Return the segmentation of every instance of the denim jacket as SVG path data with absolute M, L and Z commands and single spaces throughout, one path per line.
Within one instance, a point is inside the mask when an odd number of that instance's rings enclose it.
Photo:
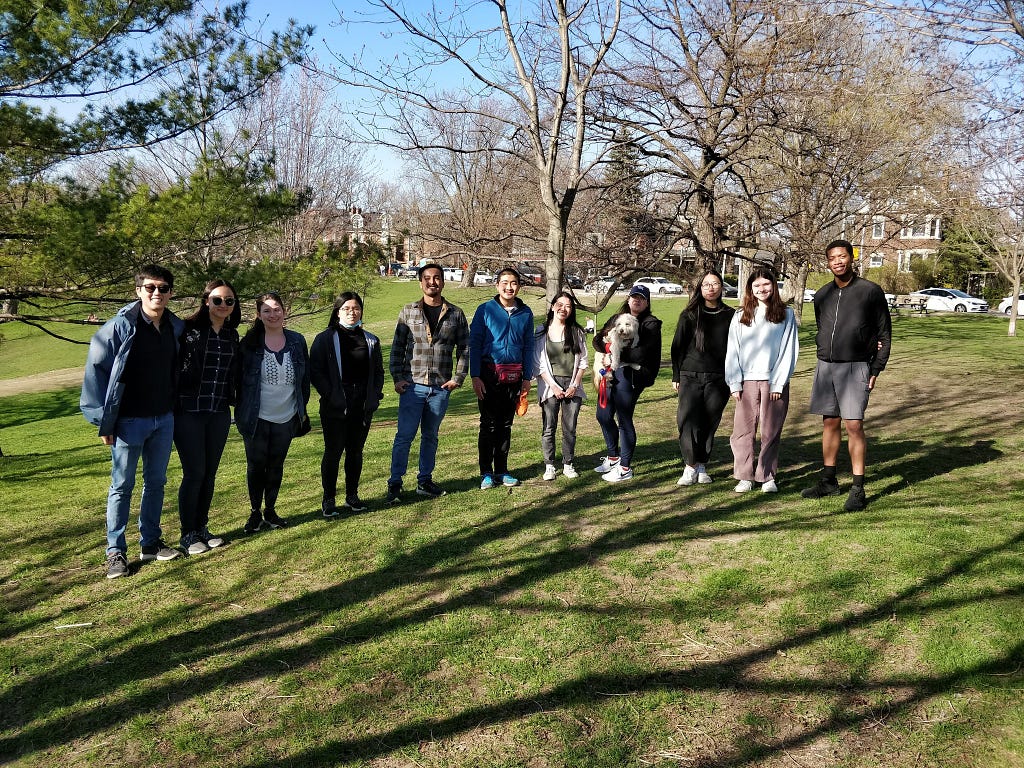
M 136 301 L 125 306 L 96 332 L 92 338 L 86 363 L 80 402 L 80 409 L 88 422 L 98 427 L 100 436 L 114 434 L 125 386 L 121 379 L 134 337 L 137 322 L 141 313 L 141 301 Z M 181 334 L 185 323 L 169 310 L 165 310 L 162 320 L 170 320 L 175 338 Z
M 243 341 L 241 345 L 242 365 L 240 388 L 236 401 L 235 414 L 236 427 L 243 436 L 251 438 L 255 433 L 259 419 L 261 388 L 261 379 L 265 348 L 262 340 L 255 349 Z M 295 370 L 295 399 L 297 404 L 299 421 L 307 420 L 306 407 L 310 397 L 310 382 L 309 357 L 306 342 L 303 336 L 294 331 L 284 329 L 286 343 L 284 349 L 290 353 Z

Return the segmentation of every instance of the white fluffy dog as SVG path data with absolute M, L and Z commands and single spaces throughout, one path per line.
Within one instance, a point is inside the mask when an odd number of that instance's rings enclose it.
M 616 318 L 615 322 L 605 335 L 605 339 L 609 346 L 609 354 L 611 358 L 611 363 L 606 374 L 609 379 L 621 364 L 621 354 L 623 349 L 637 347 L 639 340 L 639 321 L 629 313 L 621 313 Z M 603 354 L 599 352 L 595 354 L 594 368 L 595 386 L 599 384 L 601 365 Z M 636 363 L 626 363 L 634 369 L 640 369 L 640 365 Z

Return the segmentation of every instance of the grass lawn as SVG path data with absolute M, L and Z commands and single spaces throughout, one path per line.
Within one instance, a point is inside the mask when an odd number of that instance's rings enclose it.
M 802 351 L 783 443 L 778 496 L 732 493 L 729 406 L 716 448 L 712 486 L 680 487 L 673 398 L 666 369 L 638 406 L 639 441 L 633 482 L 610 485 L 588 470 L 603 453 L 591 398 L 580 415 L 578 481 L 541 482 L 540 417 L 536 404 L 515 424 L 511 462 L 526 482 L 513 490 L 477 490 L 475 403 L 468 385 L 457 392 L 443 426 L 437 479 L 450 494 L 388 508 L 382 504 L 398 399 L 389 391 L 368 441 L 361 495 L 373 505 L 363 514 L 326 522 L 319 516 L 319 430 L 292 443 L 279 510 L 294 523 L 289 529 L 242 535 L 247 510 L 242 442 L 233 432 L 221 468 L 210 528 L 230 539 L 222 550 L 166 563 L 138 564 L 137 534 L 128 531 L 133 576 L 108 582 L 102 571 L 108 455 L 77 410 L 78 389 L 0 397 L 0 543 L 0 762 L 23 766 L 153 765 L 312 766 L 724 766 L 981 766 L 1024 766 L 1024 507 L 1024 400 L 1020 341 L 1005 337 L 1005 319 L 934 315 L 896 320 L 893 357 L 869 406 L 868 510 L 842 514 L 843 497 L 809 502 L 798 497 L 820 464 L 819 420 L 805 412 L 814 357 L 812 319 L 801 333 Z M 367 299 L 367 325 L 388 344 L 399 305 L 416 295 L 416 283 L 385 285 Z M 3 366 L 16 349 L 21 375 L 46 369 L 48 343 L 4 329 Z M 173 495 L 181 475 L 172 457 L 163 527 L 169 541 L 179 534 Z M 665 320 L 664 356 L 682 300 L 654 300 L 654 312 Z M 468 312 L 490 292 L 448 290 Z M 322 315 L 298 323 L 310 334 L 325 323 Z M 839 479 L 850 482 L 844 453 Z

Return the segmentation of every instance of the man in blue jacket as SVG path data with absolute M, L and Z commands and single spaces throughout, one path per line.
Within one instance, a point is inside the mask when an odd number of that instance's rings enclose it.
M 166 308 L 173 293 L 173 276 L 168 269 L 152 264 L 142 267 L 134 278 L 137 301 L 125 306 L 92 337 L 85 369 L 80 407 L 88 422 L 98 427 L 99 439 L 111 449 L 112 471 L 106 511 L 107 544 L 106 557 L 106 578 L 117 578 L 128 574 L 126 531 L 139 458 L 143 463 L 143 487 L 139 519 L 141 560 L 171 560 L 181 553 L 163 543 L 160 524 L 167 470 L 173 439 L 173 417 L 178 341 L 185 324 Z
M 511 430 L 520 394 L 529 392 L 533 362 L 534 320 L 532 310 L 517 296 L 521 283 L 518 271 L 506 267 L 497 276 L 497 295 L 477 308 L 470 326 L 470 373 L 480 412 L 480 431 L 478 443 L 480 469 L 482 476 L 481 489 L 490 489 L 499 484 L 510 487 L 519 485 L 520 481 L 509 473 L 507 463 L 511 439 Z
M 858 276 L 853 267 L 854 258 L 852 244 L 845 240 L 835 240 L 826 247 L 826 260 L 835 280 L 815 292 L 813 303 L 817 327 L 817 360 L 811 394 L 811 412 L 823 416 L 823 471 L 816 485 L 801 491 L 804 498 L 818 498 L 840 494 L 836 469 L 841 440 L 841 424 L 846 428 L 853 483 L 844 507 L 848 511 L 862 510 L 866 504 L 864 485 L 867 445 L 863 422 L 869 396 L 889 358 L 891 342 L 891 319 L 884 293 L 878 285 Z

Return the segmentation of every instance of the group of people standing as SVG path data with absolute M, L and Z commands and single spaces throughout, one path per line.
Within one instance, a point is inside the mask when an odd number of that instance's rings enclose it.
M 272 291 L 256 298 L 256 319 L 240 338 L 241 304 L 231 283 L 218 279 L 207 283 L 197 310 L 182 321 L 166 307 L 173 294 L 173 274 L 159 265 L 147 265 L 135 277 L 136 301 L 124 307 L 93 336 L 86 366 L 80 409 L 111 451 L 112 470 L 107 505 L 107 578 L 128 574 L 126 532 L 138 462 L 143 463 L 143 487 L 139 519 L 141 560 L 165 560 L 202 553 L 225 543 L 208 528 L 215 479 L 231 425 L 230 407 L 244 444 L 250 512 L 245 533 L 288 526 L 275 508 L 292 439 L 311 430 L 307 407 L 312 389 L 317 390 L 324 445 L 321 463 L 322 513 L 325 519 L 368 509 L 358 493 L 366 436 L 385 393 L 381 340 L 363 327 L 363 299 L 355 292 L 344 292 L 335 300 L 327 325 L 308 349 L 302 335 L 286 328 L 287 305 Z M 512 426 L 536 378 L 542 421 L 543 480 L 556 479 L 556 431 L 561 426 L 562 475 L 577 478 L 575 444 L 588 358 L 585 332 L 576 319 L 577 303 L 569 291 L 557 294 L 538 330 L 531 309 L 519 298 L 520 274 L 509 267 L 498 273 L 496 296 L 478 307 L 470 324 L 462 310 L 443 297 L 444 269 L 431 263 L 417 270 L 422 297 L 401 309 L 391 348 L 388 368 L 400 401 L 385 501 L 400 503 L 412 440 L 420 433 L 416 494 L 433 498 L 446 494 L 434 480 L 439 432 L 452 393 L 470 375 L 479 410 L 478 458 L 482 489 L 521 484 L 508 465 Z M 677 423 L 684 469 L 679 485 L 712 483 L 707 470 L 715 435 L 730 395 L 736 402 L 732 447 L 737 491 L 776 492 L 779 446 L 798 349 L 795 317 L 781 300 L 771 268 L 752 269 L 739 312 L 722 302 L 722 276 L 707 270 L 679 318 L 671 347 L 672 385 L 678 394 Z M 845 509 L 863 509 L 866 444 L 862 423 L 868 395 L 888 358 L 892 330 L 882 290 L 854 273 L 852 245 L 838 240 L 825 251 L 835 281 L 815 294 L 818 362 L 812 392 L 812 412 L 823 415 L 823 467 L 821 479 L 802 495 L 817 497 L 839 494 L 836 469 L 842 424 L 847 430 L 854 481 Z M 622 306 L 593 337 L 594 363 L 601 377 L 596 414 L 607 452 L 595 469 L 608 482 L 630 481 L 637 436 L 633 418 L 640 395 L 655 382 L 661 361 L 661 321 L 651 313 L 649 289 L 636 284 Z M 160 523 L 171 445 L 176 447 L 183 469 L 178 501 L 181 530 L 180 549 L 164 543 Z M 623 313 L 634 317 L 640 330 L 635 345 L 623 350 L 614 369 L 608 333 Z M 337 506 L 339 470 L 344 455 L 344 503 Z M 757 428 L 762 432 L 759 456 L 754 451 Z

